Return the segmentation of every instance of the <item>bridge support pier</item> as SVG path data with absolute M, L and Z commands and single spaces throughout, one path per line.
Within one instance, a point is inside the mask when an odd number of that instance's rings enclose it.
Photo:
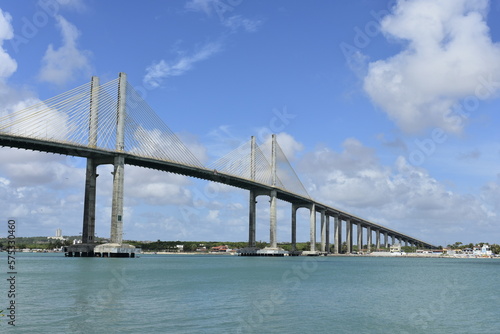
M 316 215 L 315 204 L 313 203 L 310 208 L 310 252 L 315 254 L 316 250 Z
M 335 215 L 334 218 L 334 254 L 340 254 L 342 250 L 341 246 L 342 242 L 342 222 L 338 215 Z
M 272 189 L 269 194 L 270 198 L 270 246 L 259 250 L 255 247 L 250 245 L 253 242 L 255 246 L 255 193 L 250 193 L 249 235 L 249 247 L 240 250 L 239 254 L 245 256 L 281 256 L 288 255 L 288 252 L 278 247 L 277 242 L 277 189 Z M 276 135 L 272 134 L 272 141 L 271 171 L 272 177 L 272 186 L 275 187 L 277 183 L 276 146 Z M 255 138 L 251 137 L 251 179 L 255 181 Z
M 352 247 L 353 243 L 352 236 L 352 224 L 350 220 L 351 219 L 346 219 L 346 237 L 347 249 L 347 253 L 350 254 L 352 253 Z
M 123 203 L 124 170 L 124 160 L 123 156 L 117 156 L 114 161 L 113 184 L 112 210 L 111 217 L 111 221 L 110 242 L 116 244 L 121 244 L 123 239 Z
M 95 218 L 96 196 L 96 183 L 97 173 L 96 175 L 97 166 L 93 158 L 87 158 L 86 175 L 84 199 L 83 225 L 82 230 L 82 243 L 65 247 L 64 249 L 66 256 L 73 257 L 94 257 L 95 239 Z
M 93 158 L 87 158 L 86 173 L 83 216 L 82 237 L 82 242 L 80 245 L 76 245 L 65 247 L 65 251 L 72 256 L 78 254 L 86 257 L 95 255 L 93 253 L 95 245 L 95 218 L 96 194 L 97 164 Z M 90 147 L 96 147 L 97 143 L 98 119 L 99 89 L 99 77 L 93 76 L 91 80 L 91 92 L 89 120 L 89 130 L 88 134 Z
M 298 206 L 294 204 L 292 204 L 291 224 L 291 246 L 292 254 L 296 253 L 297 252 L 296 241 L 296 228 L 297 214 Z
M 125 144 L 126 91 L 127 81 L 125 73 L 119 73 L 117 117 L 116 120 L 116 150 L 118 153 L 115 157 L 113 163 L 114 167 L 113 178 L 113 191 L 110 236 L 110 243 L 96 246 L 94 249 L 94 254 L 99 254 L 103 257 L 135 257 L 136 249 L 134 246 L 123 244 L 123 211 L 124 189 L 124 171 L 125 157 L 119 152 L 124 152 Z
M 368 226 L 367 229 L 367 253 L 369 253 L 371 252 L 372 236 L 372 231 L 370 226 Z
M 318 251 L 316 249 L 316 207 L 314 203 L 313 203 L 308 206 L 310 210 L 310 250 L 308 251 L 304 251 L 303 250 L 302 255 L 306 255 L 311 256 L 319 255 Z
M 323 253 L 326 253 L 327 251 L 326 247 L 327 231 L 326 217 L 325 210 L 321 210 L 320 212 L 321 216 L 320 215 L 321 223 L 321 250 L 319 250 Z
M 376 248 L 377 250 L 380 249 L 380 230 L 377 229 L 376 232 Z
M 256 195 L 254 190 L 250 190 L 249 201 L 249 232 L 248 247 L 256 247 L 256 203 L 257 203 L 256 199 Z
M 250 196 L 249 201 L 249 235 L 248 248 L 256 248 L 256 202 L 257 204 L 256 198 L 257 196 L 255 190 L 251 189 L 249 196 Z M 250 172 L 251 180 L 255 180 L 256 174 L 256 160 L 255 156 L 256 148 L 256 143 L 255 138 L 253 135 L 251 138 L 251 151 Z
M 124 186 L 124 157 L 121 155 L 117 155 L 114 160 L 113 185 L 112 211 L 111 216 L 111 222 L 110 243 L 115 244 L 121 244 L 123 236 L 123 208 Z M 119 86 L 117 119 L 116 142 L 116 149 L 119 153 L 124 151 L 125 141 L 124 137 L 125 127 L 126 94 L 126 76 L 124 73 L 120 73 L 119 80 Z
M 328 215 L 325 216 L 325 220 L 326 226 L 325 225 L 326 234 L 326 253 L 330 253 L 330 216 Z
M 94 256 L 95 238 L 95 218 L 96 194 L 97 164 L 93 158 L 87 158 L 84 198 L 83 220 L 82 233 L 82 244 L 69 246 L 64 248 L 67 256 L 86 257 Z M 91 80 L 91 97 L 90 101 L 89 128 L 88 134 L 90 147 L 96 147 L 97 143 L 98 119 L 99 89 L 99 77 L 93 76 Z
M 361 223 L 362 222 L 358 222 L 357 227 L 357 242 L 358 252 L 362 252 L 363 246 L 363 227 Z
M 277 197 L 277 193 L 276 189 L 271 191 L 270 200 L 270 248 L 277 248 L 277 210 L 276 203 Z
M 83 244 L 91 244 L 95 243 L 95 219 L 96 197 L 96 189 L 97 167 L 93 158 L 87 158 L 86 177 L 85 187 L 83 220 L 82 241 Z

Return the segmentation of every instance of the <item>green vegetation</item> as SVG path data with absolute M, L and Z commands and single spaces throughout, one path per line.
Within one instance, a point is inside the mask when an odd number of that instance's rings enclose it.
M 247 246 L 247 242 L 234 242 L 196 241 L 164 241 L 158 240 L 154 242 L 144 242 L 128 240 L 123 242 L 136 246 L 135 247 L 141 248 L 143 251 L 164 252 L 173 252 L 178 251 L 178 245 L 183 245 L 183 252 L 193 252 L 199 249 L 206 249 L 207 252 L 213 247 L 219 246 L 226 245 L 231 249 L 236 249 L 243 248 Z M 264 248 L 267 244 L 263 242 L 256 242 L 258 248 Z
M 64 238 L 65 240 L 50 239 L 46 237 L 36 236 L 38 237 L 16 237 L 16 249 L 31 249 L 52 250 L 56 248 L 60 248 L 63 246 L 73 245 L 73 240 L 80 240 L 82 236 L 65 236 Z M 8 243 L 8 238 L 0 238 L 0 249 L 6 250 Z M 100 238 L 97 238 L 97 243 L 102 243 L 104 239 Z
M 461 243 L 463 242 L 456 242 L 453 244 L 451 244 L 447 246 L 448 248 L 455 249 L 462 249 L 469 248 L 471 249 L 476 246 L 482 247 L 485 244 L 489 244 L 491 251 L 495 254 L 500 254 L 500 245 L 496 244 L 491 244 L 483 242 L 477 243 L 475 246 L 473 243 L 465 244 Z
M 139 247 L 144 251 L 159 252 L 176 252 L 179 250 L 178 245 L 183 245 L 183 252 L 209 251 L 213 247 L 226 245 L 231 249 L 238 249 L 247 247 L 247 242 L 240 242 L 194 241 L 163 241 L 159 240 L 152 242 L 148 242 L 128 240 L 123 242 Z M 51 239 L 39 236 L 40 237 L 16 237 L 16 249 L 35 249 L 50 250 L 73 244 L 73 240 L 80 240 L 82 236 L 66 236 L 64 240 Z M 472 248 L 475 246 L 483 247 L 484 242 L 476 244 L 471 243 L 467 244 L 460 242 L 456 242 L 447 246 L 447 248 L 458 249 Z M 310 242 L 299 242 L 295 245 L 298 251 L 307 251 L 311 249 Z M 418 247 L 402 246 L 401 251 L 408 253 L 415 253 Z M 500 244 L 490 244 L 490 248 L 494 254 L 500 254 Z M 0 238 L 0 249 L 6 250 L 8 243 L 8 238 Z M 288 251 L 292 251 L 291 243 L 279 243 L 278 246 Z M 269 245 L 265 242 L 260 241 L 255 244 L 257 248 L 264 248 Z M 388 247 L 377 249 L 373 243 L 370 250 L 389 251 Z M 347 243 L 343 242 L 341 248 L 341 253 L 347 253 Z M 97 243 L 104 243 L 108 241 L 103 238 L 97 238 Z M 357 245 L 353 245 L 353 253 L 358 251 Z M 368 245 L 363 245 L 362 251 L 366 251 Z M 334 245 L 330 244 L 330 252 L 333 252 Z M 316 243 L 316 249 L 320 250 L 320 243 Z

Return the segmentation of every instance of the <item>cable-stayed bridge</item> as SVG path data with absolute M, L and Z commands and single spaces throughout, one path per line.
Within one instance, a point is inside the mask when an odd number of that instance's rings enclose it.
M 74 254 L 94 255 L 96 180 L 97 165 L 110 164 L 114 165 L 110 242 L 115 252 L 127 254 L 131 252 L 122 243 L 123 228 L 124 164 L 132 165 L 199 178 L 249 190 L 249 225 L 248 254 L 255 254 L 256 198 L 263 195 L 270 197 L 270 246 L 258 253 L 264 255 L 283 255 L 277 244 L 276 199 L 292 203 L 291 224 L 291 237 L 292 249 L 296 250 L 296 213 L 299 208 L 310 209 L 310 254 L 330 251 L 330 217 L 334 223 L 334 253 L 341 253 L 341 244 L 345 239 L 348 254 L 352 252 L 353 238 L 353 226 L 357 225 L 357 245 L 361 248 L 366 237 L 369 252 L 372 244 L 379 248 L 396 242 L 432 248 L 431 244 L 381 225 L 319 202 L 310 197 L 285 156 L 274 135 L 270 147 L 257 146 L 254 138 L 208 166 L 203 165 L 188 148 L 165 124 L 127 81 L 126 74 L 120 73 L 119 78 L 103 84 L 95 77 L 88 83 L 52 98 L 16 112 L 0 115 L 0 145 L 4 146 L 87 158 L 82 240 L 83 244 Z M 316 212 L 320 212 L 321 248 L 316 250 Z M 270 150 L 272 154 L 264 154 Z

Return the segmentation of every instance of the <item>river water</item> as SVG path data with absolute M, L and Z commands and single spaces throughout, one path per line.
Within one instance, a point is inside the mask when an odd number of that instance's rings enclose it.
M 15 327 L 9 325 L 9 317 L 0 317 L 0 333 L 275 333 L 500 333 L 500 259 L 461 259 L 334 257 L 292 257 L 270 258 L 206 255 L 143 255 L 138 258 L 65 258 L 63 254 L 16 253 L 15 298 L 8 298 L 9 282 L 6 253 L 0 253 L 0 269 L 4 278 L 0 284 L 0 307 L 7 315 L 10 299 L 15 301 Z

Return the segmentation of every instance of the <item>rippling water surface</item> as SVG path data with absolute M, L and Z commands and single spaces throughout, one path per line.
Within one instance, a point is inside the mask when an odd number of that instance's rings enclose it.
M 61 254 L 18 254 L 16 284 L 16 328 L 7 324 L 8 318 L 0 317 L 0 332 L 31 333 L 470 333 L 475 332 L 500 333 L 500 325 L 498 308 L 500 300 L 500 259 L 369 258 L 365 257 L 297 257 L 269 258 L 197 255 L 146 255 L 133 259 L 99 258 L 66 258 Z M 6 309 L 8 285 L 5 278 L 0 285 L 0 309 Z M 2 275 L 7 278 L 7 261 L 5 253 L 1 253 L 0 268 Z

